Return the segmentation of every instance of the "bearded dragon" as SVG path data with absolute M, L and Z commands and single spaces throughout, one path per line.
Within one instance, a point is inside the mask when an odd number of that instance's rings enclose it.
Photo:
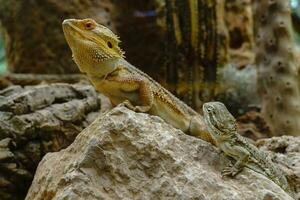
M 124 58 L 124 53 L 119 46 L 119 37 L 106 27 L 97 23 L 92 19 L 65 19 L 62 24 L 66 40 L 72 52 L 74 60 L 81 72 L 86 74 L 96 89 L 108 97 L 113 105 L 121 104 L 134 111 L 147 113 L 161 117 L 163 120 L 186 133 L 200 138 L 211 143 L 214 143 L 207 130 L 204 123 L 203 117 L 191 108 L 177 98 L 150 77 L 129 63 Z
M 282 170 L 275 165 L 267 155 L 265 152 L 259 150 L 257 147 L 250 143 L 244 138 L 238 134 L 236 124 L 235 118 L 232 116 L 223 103 L 219 102 L 210 102 L 203 104 L 204 119 L 208 129 L 212 137 L 216 143 L 216 146 L 228 156 L 236 160 L 236 164 L 227 166 L 222 172 L 222 175 L 226 176 L 230 176 L 235 177 L 245 166 L 255 171 L 264 175 L 270 179 L 292 196 L 294 195 Z

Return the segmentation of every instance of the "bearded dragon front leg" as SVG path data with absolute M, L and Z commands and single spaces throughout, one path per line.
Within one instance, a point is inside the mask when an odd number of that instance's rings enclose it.
M 134 111 L 139 112 L 148 112 L 152 107 L 154 99 L 150 84 L 147 81 L 140 77 L 136 76 L 137 77 L 118 76 L 114 76 L 108 79 L 109 82 L 110 80 L 110 84 L 117 84 L 121 92 L 132 93 L 138 94 L 140 105 L 133 105 L 131 101 L 127 99 L 120 104 Z

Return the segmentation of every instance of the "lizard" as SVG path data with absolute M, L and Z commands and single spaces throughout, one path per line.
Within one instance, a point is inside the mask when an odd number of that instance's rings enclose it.
M 99 24 L 94 20 L 89 18 L 87 19 L 65 19 L 62 24 L 64 34 L 67 42 L 72 52 L 73 59 L 82 73 L 86 74 L 88 78 L 97 90 L 109 98 L 113 106 L 121 104 L 134 111 L 146 113 L 153 115 L 158 116 L 171 125 L 189 135 L 195 136 L 212 144 L 215 144 L 206 128 L 206 127 L 202 116 L 176 97 L 170 92 L 149 76 L 125 60 L 124 51 L 119 47 L 120 40 L 118 36 L 105 26 Z
M 233 177 L 243 170 L 244 167 L 247 167 L 267 177 L 275 183 L 292 196 L 294 196 L 293 192 L 289 185 L 286 177 L 283 171 L 272 162 L 265 152 L 261 151 L 255 146 L 249 142 L 242 136 L 238 132 L 235 118 L 231 114 L 223 103 L 219 102 L 208 102 L 203 104 L 204 120 L 211 135 L 215 142 L 217 147 L 227 156 L 231 157 L 236 161 L 234 165 L 230 164 L 222 170 L 222 176 L 229 176 Z

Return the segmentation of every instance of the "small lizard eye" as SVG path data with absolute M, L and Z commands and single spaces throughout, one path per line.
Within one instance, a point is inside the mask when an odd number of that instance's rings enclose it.
M 212 107 L 208 106 L 210 107 L 207 107 L 207 110 L 210 114 L 213 110 Z
M 113 47 L 112 43 L 108 41 L 107 44 L 109 48 L 112 48 Z

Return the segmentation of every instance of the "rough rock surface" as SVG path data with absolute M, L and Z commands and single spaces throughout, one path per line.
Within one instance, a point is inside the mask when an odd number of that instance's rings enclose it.
M 58 83 L 54 84 L 43 84 L 35 86 L 30 86 L 22 87 L 18 85 L 12 86 L 0 91 L 0 200 L 24 199 L 32 180 L 37 166 L 44 155 L 48 152 L 58 151 L 70 145 L 78 134 L 94 120 L 98 116 L 100 109 L 100 98 L 98 94 L 91 85 L 79 84 L 69 84 Z
M 288 180 L 290 184 L 295 190 L 297 193 L 297 199 L 300 199 L 300 137 L 284 136 L 280 137 L 275 137 L 266 139 L 262 139 L 257 141 L 256 144 L 261 150 L 272 152 L 271 155 L 273 161 L 281 166 L 282 169 L 287 175 Z
M 26 200 L 51 199 L 83 199 L 87 200 L 94 199 L 212 199 L 219 200 L 224 199 L 228 200 L 255 199 L 291 199 L 281 188 L 267 178 L 248 169 L 245 170 L 234 179 L 221 177 L 220 173 L 221 169 L 229 161 L 224 157 L 219 155 L 216 149 L 211 145 L 201 140 L 187 135 L 165 123 L 158 117 L 133 112 L 123 107 L 117 107 L 96 119 L 92 124 L 79 134 L 73 143 L 65 149 L 55 153 L 48 153 L 39 164 L 34 180 L 27 196 Z

